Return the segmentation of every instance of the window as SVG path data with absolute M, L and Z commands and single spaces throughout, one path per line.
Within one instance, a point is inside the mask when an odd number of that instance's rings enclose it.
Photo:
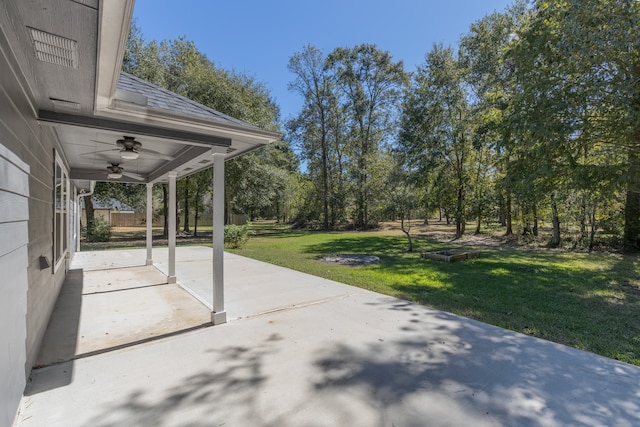
M 68 249 L 69 199 L 69 184 L 68 173 L 56 152 L 55 161 L 55 175 L 54 216 L 53 250 L 54 266 L 54 271 L 58 269 L 61 264 Z

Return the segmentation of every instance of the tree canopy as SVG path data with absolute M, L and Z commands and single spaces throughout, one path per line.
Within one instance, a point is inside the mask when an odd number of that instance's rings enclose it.
M 500 224 L 507 235 L 517 232 L 537 236 L 542 223 L 553 228 L 551 247 L 563 244 L 563 235 L 573 234 L 573 244 L 594 247 L 597 230 L 610 236 L 610 242 L 632 252 L 640 250 L 640 37 L 640 2 L 632 0 L 517 0 L 504 11 L 492 13 L 473 23 L 456 46 L 425 46 L 425 61 L 410 73 L 388 53 L 371 44 L 341 47 L 326 53 L 309 44 L 291 56 L 288 65 L 292 78 L 288 88 L 303 100 L 301 110 L 285 123 L 287 139 L 228 163 L 226 198 L 229 211 L 313 224 L 328 230 L 340 226 L 371 227 L 384 218 L 405 217 L 409 203 L 413 214 L 427 218 L 435 213 L 455 221 L 457 238 L 466 233 L 466 223 L 474 219 L 476 234 L 490 223 Z M 279 130 L 279 109 L 264 84 L 249 76 L 219 68 L 184 37 L 164 41 L 145 40 L 134 22 L 125 55 L 124 70 L 242 120 L 266 129 Z M 206 204 L 205 179 L 194 179 L 182 185 L 183 208 L 201 210 Z

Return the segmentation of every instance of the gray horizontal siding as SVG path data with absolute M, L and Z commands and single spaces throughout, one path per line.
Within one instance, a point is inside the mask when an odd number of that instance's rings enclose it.
M 0 338 L 0 425 L 11 425 L 23 391 L 27 376 L 30 372 L 65 275 L 64 267 L 54 273 L 52 268 L 40 269 L 39 256 L 45 256 L 51 261 L 53 249 L 53 176 L 56 141 L 53 129 L 38 125 L 32 102 L 11 52 L 7 50 L 3 34 L 0 29 L 0 123 L 0 270 L 4 278 L 0 283 L 0 325 L 6 325 Z

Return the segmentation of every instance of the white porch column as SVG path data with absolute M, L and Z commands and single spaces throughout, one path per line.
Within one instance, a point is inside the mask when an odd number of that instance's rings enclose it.
M 224 178 L 225 154 L 213 152 L 213 226 L 213 303 L 212 322 L 214 325 L 226 323 L 226 312 L 224 306 L 224 273 L 223 269 L 224 255 Z
M 76 215 L 75 220 L 76 240 L 75 245 L 76 243 L 76 252 L 80 252 L 81 248 L 81 219 L 82 211 L 81 202 L 82 194 L 77 194 L 76 199 Z
M 177 172 L 173 171 L 168 173 L 169 183 L 168 230 L 168 267 L 169 273 L 167 279 L 167 283 L 176 283 L 175 262 L 176 231 L 176 184 Z
M 153 183 L 147 183 L 146 186 L 146 248 L 147 250 L 146 265 L 153 265 L 152 252 L 152 228 L 153 216 L 152 197 Z

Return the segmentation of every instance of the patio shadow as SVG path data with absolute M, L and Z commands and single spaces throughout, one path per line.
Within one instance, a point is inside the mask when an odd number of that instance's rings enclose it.
M 45 389 L 60 387 L 68 384 L 73 372 L 73 361 L 79 359 L 167 337 L 211 325 L 210 312 L 206 307 L 177 285 L 166 283 L 166 277 L 153 266 L 141 266 L 118 269 L 86 271 L 79 269 L 70 271 L 63 285 L 41 345 L 34 369 L 66 363 L 67 369 L 62 370 L 66 375 L 57 374 L 54 381 L 49 381 Z M 26 394 L 32 394 L 36 391 L 30 388 Z

